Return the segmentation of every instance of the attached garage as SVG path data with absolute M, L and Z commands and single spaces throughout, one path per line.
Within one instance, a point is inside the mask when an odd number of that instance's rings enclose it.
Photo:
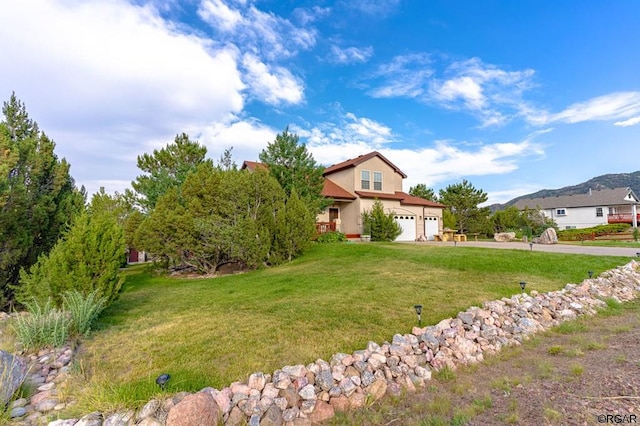
M 396 222 L 402 227 L 402 232 L 395 241 L 416 241 L 416 215 L 395 215 Z
M 435 234 L 436 236 L 439 232 L 439 228 L 438 217 L 425 217 L 425 237 L 429 240 L 431 241 L 435 239 Z

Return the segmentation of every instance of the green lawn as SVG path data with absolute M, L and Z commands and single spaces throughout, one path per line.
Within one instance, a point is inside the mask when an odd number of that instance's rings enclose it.
M 423 304 L 423 325 L 433 324 L 470 306 L 519 292 L 519 281 L 527 281 L 527 290 L 549 291 L 582 281 L 590 269 L 598 273 L 627 262 L 629 258 L 547 253 L 518 250 L 493 250 L 485 248 L 373 243 L 357 244 L 314 245 L 302 258 L 280 267 L 213 279 L 184 279 L 168 277 L 153 277 L 141 267 L 131 268 L 122 295 L 100 318 L 95 332 L 82 345 L 78 376 L 85 377 L 75 395 L 80 401 L 78 409 L 105 410 L 142 404 L 159 391 L 153 380 L 164 371 L 172 375 L 168 392 L 195 391 L 207 386 L 220 388 L 257 371 L 269 373 L 285 365 L 310 363 L 319 358 L 327 360 L 334 353 L 363 349 L 370 340 L 380 343 L 391 339 L 394 333 L 407 333 L 417 323 L 413 304 Z

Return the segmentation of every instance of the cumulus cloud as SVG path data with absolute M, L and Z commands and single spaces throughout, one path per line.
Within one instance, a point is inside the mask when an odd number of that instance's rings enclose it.
M 283 102 L 294 104 L 301 102 L 303 98 L 303 83 L 297 78 L 286 68 L 277 66 L 270 66 L 261 61 L 258 57 L 248 53 L 243 56 L 242 63 L 247 72 L 245 78 L 253 93 L 260 99 L 268 104 L 277 105 Z
M 188 127 L 196 127 L 216 121 L 227 122 L 243 110 L 245 85 L 237 65 L 237 50 L 187 32 L 162 18 L 152 5 L 137 5 L 118 0 L 110 1 L 59 2 L 46 0 L 34 0 L 29 2 L 1 2 L 0 7 L 0 46 L 6 66 L 0 68 L 0 90 L 5 98 L 13 91 L 24 101 L 31 116 L 56 140 L 58 153 L 70 161 L 74 175 L 80 183 L 96 169 L 87 169 L 88 154 L 94 153 L 104 161 L 115 160 L 110 169 L 110 175 L 129 176 L 135 173 L 135 164 L 116 162 L 142 152 L 145 141 L 157 139 L 170 142 L 175 134 Z

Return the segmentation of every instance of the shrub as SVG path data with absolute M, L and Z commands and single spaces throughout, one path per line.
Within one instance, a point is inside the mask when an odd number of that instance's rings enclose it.
M 99 212 L 85 213 L 79 216 L 71 228 L 55 246 L 47 256 L 41 256 L 28 272 L 24 269 L 20 273 L 20 284 L 16 289 L 16 297 L 23 305 L 35 299 L 42 306 L 50 299 L 54 306 L 58 307 L 62 306 L 62 296 L 66 291 L 75 290 L 85 294 L 95 291 L 100 298 L 104 297 L 109 304 L 118 294 L 124 280 L 123 274 L 120 270 L 120 262 L 125 249 L 125 242 L 122 228 L 113 217 L 108 214 Z
M 378 200 L 376 200 L 371 210 L 363 212 L 362 214 L 364 229 L 370 231 L 371 239 L 373 241 L 393 241 L 402 233 L 402 229 L 398 223 L 396 222 L 393 213 L 385 214 L 383 204 Z
M 315 241 L 318 243 L 327 243 L 346 242 L 348 241 L 344 233 L 340 232 L 329 232 L 323 233 L 318 235 Z
M 561 230 L 557 232 L 559 240 L 570 241 L 577 241 L 591 239 L 608 234 L 623 233 L 629 229 L 629 225 L 625 224 L 608 224 L 606 225 L 600 225 L 588 228 L 572 229 Z

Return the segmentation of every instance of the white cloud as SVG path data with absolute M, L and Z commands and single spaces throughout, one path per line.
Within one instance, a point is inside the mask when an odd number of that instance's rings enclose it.
M 547 121 L 552 122 L 556 121 L 570 123 L 599 120 L 617 120 L 637 116 L 640 112 L 640 92 L 617 92 L 590 99 L 584 102 L 575 103 L 559 113 L 549 116 Z
M 243 57 L 243 63 L 244 67 L 247 71 L 245 78 L 253 93 L 264 102 L 274 105 L 278 105 L 283 101 L 287 103 L 294 104 L 300 103 L 303 99 L 303 93 L 304 89 L 301 81 L 291 74 L 289 70 L 282 67 L 270 66 L 261 61 L 255 56 L 247 53 Z
M 203 0 L 198 10 L 199 16 L 215 30 L 220 31 L 218 35 L 223 42 L 233 44 L 242 52 L 250 52 L 271 61 L 276 61 L 288 58 L 297 54 L 299 49 L 306 50 L 316 45 L 316 28 L 296 26 L 290 21 L 272 13 L 264 12 L 258 9 L 254 5 L 243 2 L 234 9 L 224 5 L 221 0 Z M 321 15 L 323 9 L 311 9 L 306 16 L 308 18 L 314 14 Z M 298 11 L 297 16 L 302 12 Z
M 400 3 L 400 0 L 351 0 L 345 3 L 346 6 L 376 17 L 383 16 L 387 15 L 395 10 Z
M 220 0 L 209 0 L 201 3 L 198 13 L 201 18 L 206 21 L 224 31 L 233 31 L 238 24 L 241 23 L 243 18 L 238 10 L 232 9 Z
M 616 126 L 623 127 L 632 126 L 640 123 L 640 116 L 637 116 L 624 121 L 615 122 L 614 125 Z
M 544 156 L 544 148 L 533 140 L 539 135 L 552 130 L 546 129 L 535 132 L 518 142 L 486 143 L 477 147 L 446 140 L 434 141 L 426 147 L 412 149 L 408 148 L 396 148 L 393 143 L 397 138 L 392 129 L 376 121 L 347 112 L 337 123 L 324 123 L 310 129 L 292 128 L 306 144 L 316 160 L 321 164 L 330 165 L 376 150 L 380 152 L 396 164 L 409 177 L 404 181 L 405 190 L 419 183 L 424 183 L 429 187 L 471 176 L 507 174 L 518 169 L 520 161 L 527 158 Z
M 408 54 L 394 57 L 391 62 L 380 66 L 370 77 L 371 80 L 380 82 L 372 89 L 368 91 L 370 95 L 377 98 L 404 97 L 415 98 L 425 94 L 425 88 L 434 71 L 431 69 L 431 57 L 426 54 Z
M 370 46 L 363 48 L 350 47 L 344 48 L 335 45 L 331 47 L 331 54 L 328 61 L 340 64 L 345 64 L 362 63 L 368 61 L 373 54 L 373 48 Z
M 216 121 L 227 122 L 244 109 L 243 93 L 245 89 L 236 62 L 237 54 L 235 50 L 184 32 L 162 18 L 152 6 L 136 6 L 124 1 L 109 1 L 58 2 L 45 0 L 26 2 L 0 2 L 0 49 L 4 63 L 12 65 L 0 68 L 0 92 L 6 100 L 12 91 L 25 103 L 29 113 L 56 142 L 58 154 L 67 158 L 72 165 L 72 173 L 80 185 L 92 179 L 103 164 L 109 164 L 102 173 L 104 181 L 123 181 L 136 174 L 135 156 L 143 152 L 149 141 L 171 142 L 176 133 Z

